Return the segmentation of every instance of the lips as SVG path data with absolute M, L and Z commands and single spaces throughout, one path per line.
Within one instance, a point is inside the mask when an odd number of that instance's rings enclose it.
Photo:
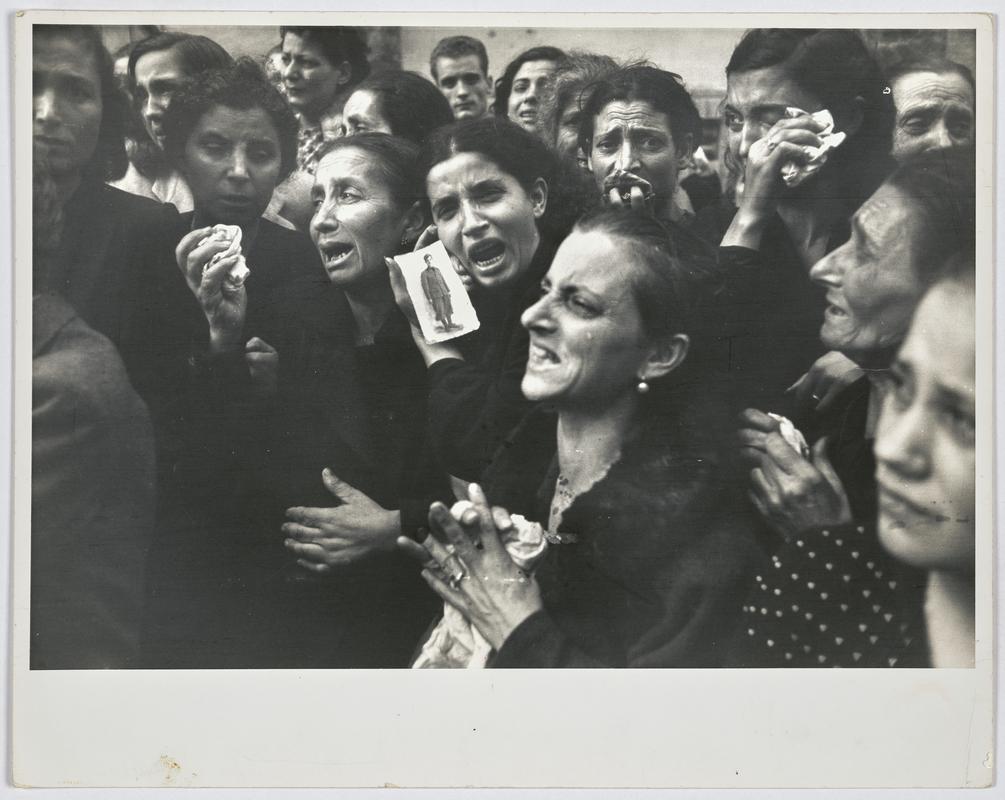
M 318 247 L 324 266 L 328 269 L 336 269 L 344 264 L 354 251 L 354 247 L 350 244 L 339 242 L 318 243 Z
M 48 148 L 66 148 L 70 147 L 70 142 L 60 138 L 36 134 L 33 138 L 33 142 L 43 145 Z
M 879 484 L 878 500 L 881 511 L 894 517 L 902 524 L 906 524 L 913 520 L 921 519 L 930 521 L 945 522 L 950 518 L 944 516 L 916 503 L 884 485 Z
M 829 294 L 826 298 L 827 306 L 825 314 L 837 317 L 848 317 L 848 312 L 835 302 L 835 298 Z
M 561 363 L 561 360 L 555 352 L 532 340 L 529 345 L 528 364 L 528 368 L 535 369 L 546 369 Z
M 470 246 L 467 250 L 466 256 L 471 266 L 481 273 L 486 274 L 496 271 L 503 264 L 506 254 L 505 244 L 501 240 L 495 239 L 489 239 L 480 241 Z

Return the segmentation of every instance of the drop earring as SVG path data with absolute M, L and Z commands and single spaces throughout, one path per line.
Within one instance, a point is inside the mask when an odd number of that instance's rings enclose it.
M 650 387 L 648 383 L 644 378 L 640 378 L 636 388 L 639 394 L 645 394 L 649 391 Z

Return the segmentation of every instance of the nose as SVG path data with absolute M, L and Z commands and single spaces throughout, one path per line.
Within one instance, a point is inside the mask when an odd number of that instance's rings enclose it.
M 474 204 L 467 200 L 462 200 L 460 207 L 460 212 L 462 220 L 461 232 L 463 236 L 470 238 L 479 238 L 483 235 L 488 226 L 486 221 L 482 216 Z
M 233 153 L 227 173 L 228 177 L 239 180 L 247 180 L 249 177 L 247 155 L 243 147 L 236 147 Z
M 826 288 L 837 288 L 841 286 L 844 269 L 843 260 L 847 257 L 845 252 L 850 244 L 849 242 L 818 261 L 811 267 L 809 275 L 812 281 Z
M 156 95 L 152 93 L 148 95 L 143 107 L 143 116 L 148 117 L 159 116 L 163 110 L 164 104 L 161 99 Z
M 633 171 L 639 168 L 640 164 L 637 152 L 632 142 L 631 137 L 626 135 L 619 152 L 616 167 L 625 171 Z
M 554 321 L 550 313 L 551 305 L 551 294 L 544 294 L 521 315 L 521 325 L 529 331 L 546 332 L 554 329 Z
M 740 136 L 739 144 L 737 152 L 738 157 L 742 160 L 746 159 L 752 144 L 762 138 L 763 130 L 761 125 L 749 122 L 745 122 L 739 136 Z
M 292 80 L 297 76 L 296 63 L 292 58 L 288 63 L 284 64 L 281 71 L 282 78 L 285 80 Z
M 930 132 L 929 141 L 929 149 L 947 149 L 955 146 L 957 142 L 952 135 L 944 119 L 941 119 Z
M 54 90 L 48 89 L 35 95 L 33 103 L 34 120 L 41 122 L 52 122 L 56 121 L 56 96 Z
M 319 234 L 333 233 L 338 227 L 338 223 L 337 216 L 334 212 L 334 207 L 326 201 L 320 204 L 315 211 L 310 223 L 310 229 L 316 245 Z
M 931 466 L 929 446 L 930 434 L 926 429 L 924 417 L 924 404 L 916 398 L 905 409 L 897 409 L 889 395 L 884 403 L 877 429 L 877 434 L 874 450 L 877 463 L 904 479 L 923 480 L 929 473 Z

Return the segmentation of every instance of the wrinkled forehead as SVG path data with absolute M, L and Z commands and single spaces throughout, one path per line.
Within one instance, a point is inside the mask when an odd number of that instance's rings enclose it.
M 892 86 L 894 102 L 899 111 L 909 105 L 940 103 L 957 103 L 973 109 L 975 101 L 973 89 L 968 81 L 958 73 L 941 73 L 927 71 L 907 73 L 896 78 Z
M 671 132 L 671 122 L 668 114 L 655 109 L 652 103 L 646 100 L 638 99 L 613 100 L 601 108 L 595 119 L 595 128 L 597 132 L 617 128 L 643 128 Z

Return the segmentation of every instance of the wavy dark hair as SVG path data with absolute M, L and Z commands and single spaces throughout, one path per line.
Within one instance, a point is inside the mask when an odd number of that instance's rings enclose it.
M 890 152 L 894 119 L 892 96 L 885 93 L 888 82 L 876 60 L 857 31 L 848 29 L 751 29 L 746 32 L 734 50 L 725 71 L 727 75 L 780 66 L 792 81 L 817 98 L 833 114 L 838 125 L 861 104 L 862 120 L 859 130 L 831 155 L 829 168 L 833 174 L 843 174 L 855 198 L 866 198 L 875 190 L 892 167 Z
M 536 180 L 541 178 L 549 188 L 545 214 L 538 221 L 539 231 L 556 241 L 567 234 L 576 218 L 591 207 L 593 199 L 583 193 L 583 183 L 571 168 L 561 163 L 554 152 L 537 136 L 525 130 L 505 117 L 490 116 L 476 120 L 461 120 L 432 132 L 420 152 L 419 166 L 424 179 L 433 167 L 459 153 L 473 153 L 483 156 L 516 180 L 526 192 L 530 193 Z
M 425 198 L 424 183 L 425 174 L 418 166 L 420 148 L 417 143 L 407 139 L 383 133 L 368 132 L 326 141 L 318 152 L 318 164 L 330 153 L 353 148 L 365 153 L 368 159 L 378 170 L 399 207 L 404 210 L 419 201 L 428 220 L 428 203 L 422 202 Z
M 34 24 L 32 30 L 34 51 L 38 49 L 39 41 L 45 37 L 61 37 L 69 40 L 84 50 L 93 58 L 99 78 L 102 104 L 102 116 L 96 148 L 90 162 L 84 170 L 85 177 L 99 181 L 121 179 L 129 165 L 124 144 L 127 103 L 115 80 L 112 58 L 103 44 L 99 27 L 83 25 L 64 25 Z
M 135 140 L 130 159 L 141 174 L 151 179 L 170 171 L 172 165 L 164 152 L 148 136 L 142 122 L 142 101 L 138 96 L 136 78 L 136 64 L 143 55 L 170 50 L 178 56 L 184 76 L 189 79 L 204 71 L 226 67 L 233 63 L 234 59 L 222 46 L 208 37 L 176 32 L 162 32 L 134 44 L 130 49 L 127 73 L 128 88 L 132 103 L 132 111 L 128 132 Z
M 259 65 L 250 58 L 241 58 L 228 67 L 204 72 L 191 79 L 172 101 L 164 115 L 165 151 L 172 162 L 178 164 L 182 162 L 186 143 L 202 116 L 217 107 L 247 110 L 259 108 L 266 112 L 275 126 L 280 146 L 281 162 L 279 182 L 283 181 L 296 167 L 297 147 L 299 124 L 285 99 L 267 78 Z
M 283 26 L 279 28 L 281 42 L 289 32 L 319 46 L 329 64 L 336 67 L 346 61 L 350 66 L 350 78 L 344 89 L 353 88 L 370 74 L 369 49 L 363 29 L 356 27 L 338 26 L 313 27 L 309 26 Z
M 380 113 L 387 121 L 394 136 L 399 136 L 421 144 L 434 129 L 453 122 L 453 114 L 449 103 L 437 87 L 430 81 L 414 72 L 395 70 L 381 72 L 371 76 L 357 86 L 354 91 L 369 91 L 375 96 Z
M 559 48 L 548 46 L 541 46 L 532 48 L 518 55 L 507 65 L 502 76 L 495 83 L 495 100 L 493 104 L 493 110 L 496 115 L 506 117 L 508 113 L 508 99 L 511 93 L 514 79 L 521 66 L 526 63 L 534 61 L 548 61 L 553 62 L 559 67 L 563 66 L 566 59 L 566 53 Z

